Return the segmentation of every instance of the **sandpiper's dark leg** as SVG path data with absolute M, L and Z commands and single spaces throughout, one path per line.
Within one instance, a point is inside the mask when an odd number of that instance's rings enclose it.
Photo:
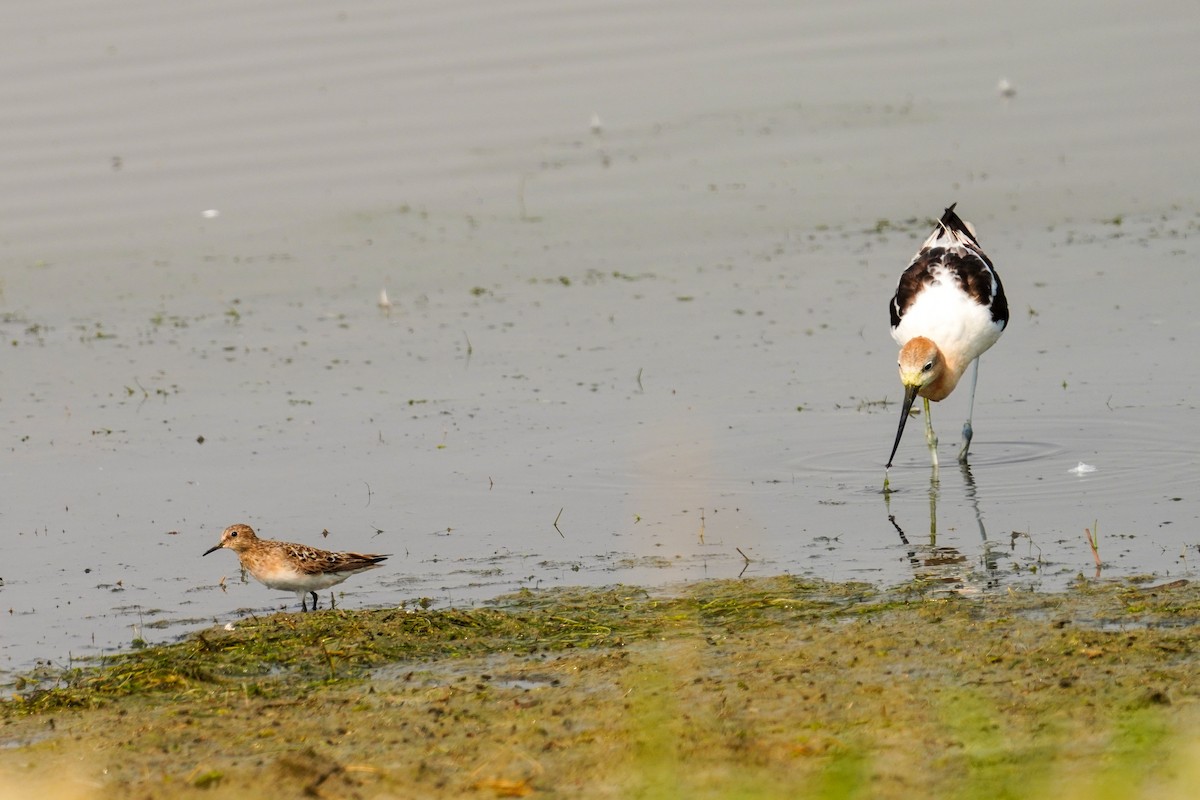
M 314 591 L 310 592 L 313 601 L 312 605 L 312 609 L 314 612 L 317 608 L 318 602 L 318 594 Z

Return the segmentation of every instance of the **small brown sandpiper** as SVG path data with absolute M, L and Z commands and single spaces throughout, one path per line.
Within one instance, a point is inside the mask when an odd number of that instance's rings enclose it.
M 331 552 L 299 544 L 280 541 L 259 539 L 251 527 L 244 524 L 235 524 L 225 529 L 219 543 L 202 554 L 206 555 L 222 548 L 233 550 L 237 555 L 243 568 L 257 580 L 272 589 L 296 592 L 301 601 L 303 610 L 308 611 L 306 597 L 311 594 L 313 602 L 312 609 L 316 610 L 318 597 L 316 590 L 331 587 L 360 572 L 378 567 L 389 555 L 365 554 L 350 552 Z

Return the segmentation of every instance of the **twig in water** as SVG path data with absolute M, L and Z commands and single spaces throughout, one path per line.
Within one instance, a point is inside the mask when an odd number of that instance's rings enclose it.
M 323 639 L 320 643 L 321 649 L 326 658 L 329 669 L 330 680 L 333 680 L 336 676 L 333 656 L 329 652 Z
M 1085 528 L 1085 537 L 1089 545 L 1093 555 L 1098 573 L 1101 567 L 1101 559 L 1098 550 L 1098 521 L 1095 521 L 1092 529 Z
M 639 392 L 645 392 L 642 384 L 642 380 L 643 368 L 639 368 L 636 378 L 637 383 Z
M 366 486 L 367 490 L 367 502 L 365 507 L 369 507 L 371 500 L 372 496 L 372 492 L 371 488 L 368 483 L 364 481 L 364 485 Z
M 527 212 L 525 197 L 525 191 L 528 175 L 523 174 L 520 179 L 518 194 L 518 198 L 520 210 L 520 220 L 523 222 L 537 222 L 541 220 L 541 216 L 530 216 Z
M 558 523 L 561 516 L 565 507 L 564 508 L 560 508 L 560 510 L 554 521 L 553 526 L 556 531 L 559 532 L 560 536 L 565 539 L 565 536 L 559 527 Z
M 1011 531 L 1010 548 L 1015 550 L 1016 541 L 1020 538 L 1025 538 L 1029 544 L 1028 554 L 1031 556 L 1034 549 L 1038 550 L 1037 561 L 1039 565 L 1042 563 L 1042 549 L 1034 541 L 1029 532 L 1014 531 Z
M 753 561 L 739 548 L 735 546 L 735 550 L 741 555 L 747 565 Z

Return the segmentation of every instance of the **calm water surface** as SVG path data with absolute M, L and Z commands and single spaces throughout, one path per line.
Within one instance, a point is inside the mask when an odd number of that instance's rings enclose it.
M 231 553 L 200 557 L 229 523 L 247 521 L 266 536 L 394 555 L 385 568 L 347 581 L 342 606 L 368 608 L 429 596 L 441 605 L 479 602 L 519 587 L 623 583 L 662 586 L 693 578 L 789 573 L 894 585 L 920 577 L 966 593 L 1002 588 L 1056 590 L 1096 571 L 1083 529 L 1099 525 L 1102 578 L 1192 576 L 1198 562 L 1196 361 L 1197 106 L 1178 101 L 1178 76 L 1197 72 L 1199 20 L 1188 3 L 1159 3 L 1151 15 L 1119 3 L 1015 4 L 963 14 L 949 3 L 877 4 L 849 15 L 840 4 L 528 3 L 235 3 L 150 7 L 137 3 L 9 3 L 1 13 L 0 231 L 4 504 L 0 506 L 0 668 L 11 670 L 158 640 L 291 604 L 294 597 L 242 581 Z M 919 425 L 909 427 L 885 498 L 880 490 L 901 396 L 885 309 L 897 277 L 943 207 L 956 200 L 1002 274 L 1014 314 L 1008 333 L 982 360 L 971 470 L 951 463 L 966 397 L 934 406 L 946 465 L 933 481 Z

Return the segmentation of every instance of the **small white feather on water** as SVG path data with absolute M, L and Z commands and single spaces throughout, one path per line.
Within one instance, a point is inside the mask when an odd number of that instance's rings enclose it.
M 1082 475 L 1092 473 L 1098 470 L 1097 466 L 1090 465 L 1080 461 L 1077 466 L 1067 471 L 1070 473 L 1077 475 Z

